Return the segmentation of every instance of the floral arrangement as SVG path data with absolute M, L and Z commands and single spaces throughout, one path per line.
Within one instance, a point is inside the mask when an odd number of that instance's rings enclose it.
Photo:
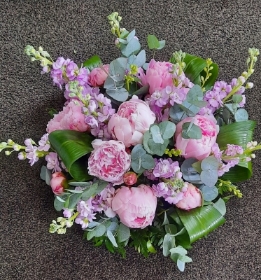
M 256 122 L 248 119 L 248 113 L 244 108 L 246 100 L 245 90 L 253 87 L 253 83 L 247 81 L 253 72 L 259 51 L 253 48 L 248 50 L 247 69 L 239 78 L 235 78 L 230 82 L 218 81 L 218 65 L 210 59 L 205 59 L 179 51 L 174 53 L 168 62 L 152 60 L 147 63 L 145 50 L 141 50 L 139 39 L 135 35 L 135 30 L 130 32 L 120 26 L 121 17 L 115 12 L 108 16 L 112 34 L 116 36 L 115 44 L 122 55 L 108 64 L 103 64 L 98 56 L 94 55 L 79 66 L 71 60 L 59 57 L 55 62 L 41 46 L 37 51 L 31 46 L 26 46 L 25 51 L 32 61 L 40 61 L 43 73 L 50 73 L 53 83 L 64 91 L 65 103 L 61 112 L 50 110 L 51 118 L 47 125 L 46 132 L 38 143 L 29 138 L 21 145 L 10 139 L 6 142 L 0 143 L 0 151 L 5 150 L 6 156 L 17 150 L 19 160 L 28 159 L 31 166 L 37 162 L 39 158 L 45 158 L 47 164 L 41 168 L 41 178 L 51 187 L 54 194 L 54 206 L 61 216 L 51 222 L 49 232 L 53 233 L 64 234 L 74 223 L 80 225 L 87 240 L 93 240 L 95 246 L 105 245 L 110 252 L 119 252 L 124 258 L 126 245 L 130 245 L 145 256 L 156 252 L 156 248 L 163 249 L 163 256 L 169 256 L 183 272 L 186 263 L 193 261 L 186 254 L 193 242 L 207 235 L 225 222 L 226 202 L 233 196 L 242 197 L 242 192 L 233 184 L 250 178 L 252 174 L 251 161 L 255 156 L 255 151 L 261 149 L 261 145 L 251 139 Z M 165 40 L 159 40 L 153 35 L 148 35 L 147 44 L 153 55 L 165 46 Z

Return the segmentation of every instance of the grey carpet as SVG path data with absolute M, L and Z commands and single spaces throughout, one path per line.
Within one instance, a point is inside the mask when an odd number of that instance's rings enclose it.
M 0 142 L 10 138 L 20 143 L 27 137 L 33 137 L 37 142 L 44 132 L 48 119 L 47 108 L 60 109 L 63 103 L 62 93 L 58 88 L 53 86 L 48 75 L 41 75 L 39 64 L 30 62 L 23 52 L 25 45 L 43 46 L 55 59 L 60 55 L 74 59 L 78 64 L 97 52 L 106 63 L 117 57 L 118 51 L 113 45 L 113 38 L 110 33 L 106 18 L 112 11 L 119 11 L 123 18 L 123 24 L 128 29 L 136 28 L 138 36 L 144 44 L 147 33 L 154 34 L 167 41 L 166 48 L 155 56 L 159 60 L 168 60 L 173 51 L 181 49 L 190 53 L 211 58 L 220 65 L 220 78 L 229 81 L 234 77 L 239 76 L 246 66 L 245 61 L 249 47 L 261 47 L 261 9 L 259 0 L 180 0 L 172 1 L 150 0 L 144 1 L 107 0 L 36 1 L 0 0 L 0 76 L 0 90 L 1 94 L 0 107 Z M 158 280 L 185 279 L 189 280 L 196 279 L 261 279 L 261 205 L 260 172 L 261 153 L 254 163 L 254 175 L 251 180 L 240 185 L 244 198 L 231 200 L 228 205 L 227 222 L 220 228 L 206 239 L 198 241 L 190 252 L 194 262 L 188 265 L 184 273 L 180 273 L 170 259 L 164 258 L 160 252 L 145 259 L 132 249 L 127 250 L 127 260 L 110 253 L 103 248 L 96 248 L 90 243 L 82 239 L 82 231 L 76 227 L 63 236 L 48 234 L 49 223 L 58 216 L 53 207 L 53 196 L 51 191 L 39 178 L 40 163 L 30 168 L 27 162 L 18 161 L 15 154 L 8 157 L 0 154 L 1 194 L 0 212 L 1 216 L 1 244 L 0 279 L 59 279 L 63 280 L 80 279 L 100 280 L 115 279 L 153 279 Z M 255 135 L 261 139 L 260 72 L 260 61 L 251 80 L 255 85 L 254 89 L 247 93 L 248 107 L 251 118 L 257 120 L 258 126 Z

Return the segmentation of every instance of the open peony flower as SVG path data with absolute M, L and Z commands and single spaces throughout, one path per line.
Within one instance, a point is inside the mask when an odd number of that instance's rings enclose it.
M 208 157 L 211 151 L 212 146 L 215 144 L 218 132 L 219 132 L 219 127 L 216 123 L 215 119 L 205 116 L 196 115 L 195 117 L 188 117 L 183 120 L 177 124 L 175 134 L 176 148 L 182 151 L 182 155 L 186 158 L 195 158 L 199 160 L 203 160 L 204 158 Z M 182 125 L 188 122 L 192 122 L 196 125 L 201 129 L 202 135 L 201 139 L 186 139 L 182 138 Z
M 52 177 L 50 181 L 50 185 L 54 194 L 59 195 L 63 193 L 65 188 L 69 187 L 68 186 L 68 184 L 66 178 L 62 172 L 56 172 L 52 174 Z
M 124 186 L 117 190 L 116 194 L 112 200 L 112 210 L 116 212 L 119 217 L 121 222 L 125 225 L 131 228 L 144 228 L 152 224 L 155 214 L 157 203 L 157 199 L 150 187 L 142 184 L 137 187 L 131 187 L 131 188 Z
M 128 171 L 130 167 L 130 155 L 125 151 L 125 147 L 123 143 L 119 141 L 112 140 L 108 141 L 103 141 L 99 139 L 95 139 L 92 143 L 94 149 L 91 154 L 88 160 L 88 166 L 89 174 L 99 178 L 100 179 L 109 182 L 114 184 L 112 185 L 117 185 L 123 183 L 123 177 L 126 171 Z
M 142 143 L 143 138 L 143 134 L 148 130 L 151 124 L 153 124 L 156 118 L 154 113 L 152 112 L 147 103 L 139 99 L 134 95 L 131 100 L 122 103 L 119 107 L 118 112 L 113 115 L 110 119 L 108 125 L 108 131 L 112 134 L 113 138 L 123 142 L 126 147 L 130 147 L 130 146 Z
M 187 185 L 187 188 L 183 195 L 183 197 L 175 206 L 181 209 L 188 210 L 193 209 L 202 205 L 202 198 L 200 190 L 192 184 L 188 183 L 184 183 Z
M 170 72 L 172 69 L 172 63 L 168 62 L 158 62 L 153 59 L 152 59 L 149 64 L 145 74 L 143 70 L 141 68 L 139 72 L 139 77 L 141 80 L 142 85 L 144 85 L 148 84 L 149 86 L 149 90 L 150 94 L 154 93 L 155 91 L 159 91 L 167 87 L 168 86 L 173 86 L 173 78 L 171 73 Z
M 81 102 L 75 101 L 70 101 L 63 109 L 62 111 L 57 114 L 54 115 L 53 119 L 52 119 L 48 122 L 46 130 L 49 133 L 56 130 L 74 130 L 83 132 L 88 130 L 89 126 L 85 123 L 85 117 L 82 111 L 83 104 Z
M 92 70 L 89 76 L 89 81 L 90 85 L 94 87 L 98 87 L 103 86 L 104 83 L 108 75 L 109 69 L 109 64 L 107 64 L 100 67 L 96 68 L 95 68 Z

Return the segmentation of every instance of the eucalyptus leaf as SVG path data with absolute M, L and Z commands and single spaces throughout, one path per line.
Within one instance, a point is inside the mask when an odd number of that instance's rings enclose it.
M 234 94 L 232 97 L 233 102 L 235 103 L 239 103 L 243 100 L 243 96 L 240 94 Z
M 142 168 L 149 170 L 155 167 L 155 163 L 154 159 L 151 155 L 147 154 L 145 155 L 143 155 L 142 158 L 141 164 Z
M 176 129 L 176 125 L 172 122 L 168 121 L 165 121 L 161 122 L 158 126 L 160 130 L 161 135 L 164 140 L 169 139 L 169 138 L 173 137 L 174 134 Z
M 123 102 L 127 100 L 129 95 L 128 91 L 124 88 L 108 88 L 106 91 L 107 94 L 114 99 L 118 101 L 119 101 Z
M 166 234 L 165 235 L 163 241 L 163 254 L 164 256 L 168 256 L 170 253 L 170 248 L 171 250 L 174 246 L 175 248 L 175 237 L 168 233 Z
M 130 228 L 121 223 L 120 223 L 119 227 L 117 231 L 117 239 L 119 243 L 123 242 L 129 239 L 130 237 Z
M 201 139 L 202 137 L 202 133 L 200 127 L 194 124 L 195 123 L 185 122 L 182 126 L 182 138 L 187 139 Z
M 82 195 L 82 193 L 75 193 L 71 195 L 70 194 L 69 200 L 69 204 L 67 208 L 72 209 L 74 209 L 77 204 L 80 200 Z
M 183 179 L 186 181 L 196 184 L 198 184 L 202 183 L 200 176 L 200 175 L 195 169 L 193 166 L 194 163 L 198 162 L 198 160 L 193 158 L 187 158 L 189 159 L 185 159 L 181 165 L 181 171 L 183 175 Z
M 165 47 L 166 41 L 165 40 L 161 40 L 160 42 L 159 40 L 159 47 L 156 49 L 160 50 Z
M 218 170 L 219 168 L 219 163 L 217 159 L 213 156 L 210 156 L 202 160 L 201 165 L 202 170 Z
M 60 200 L 62 199 L 58 196 L 55 196 L 54 203 L 54 207 L 56 211 L 61 211 L 64 207 L 65 200 L 64 202 L 64 200 Z
M 204 200 L 210 202 L 208 201 L 213 201 L 218 195 L 218 191 L 217 187 L 213 186 L 214 187 L 210 187 L 206 185 L 201 185 L 199 188 L 202 194 Z
M 118 247 L 118 245 L 114 236 L 112 232 L 108 230 L 107 231 L 107 236 L 111 242 L 114 247 Z
M 201 181 L 206 185 L 210 187 L 213 187 L 216 183 L 218 179 L 218 171 L 216 170 L 212 170 L 208 169 L 210 170 L 202 170 L 201 174 L 200 175 Z
M 247 121 L 249 116 L 247 111 L 246 110 L 242 108 L 243 109 L 238 109 L 235 114 L 235 118 L 236 122 L 245 121 Z
M 217 209 L 223 216 L 226 214 L 226 206 L 224 201 L 221 197 L 217 202 L 214 203 L 213 207 Z
M 155 125 L 152 125 L 150 128 L 150 133 L 151 131 L 152 138 L 155 143 L 159 143 L 162 144 L 164 143 L 164 139 L 162 137 L 161 132 L 159 126 Z
M 125 45 L 122 45 L 121 50 L 122 54 L 126 57 L 129 57 L 130 55 L 135 54 L 139 51 L 141 46 L 139 42 L 139 40 L 134 37 L 127 43 L 129 44 Z
M 40 178 L 45 181 L 46 184 L 50 186 L 50 181 L 52 177 L 52 173 L 51 170 L 47 169 L 47 167 L 46 166 L 42 166 L 41 169 L 40 174 Z
M 175 103 L 170 109 L 169 113 L 170 117 L 176 124 L 185 118 L 188 117 L 188 116 L 184 110 L 178 105 L 180 104 Z

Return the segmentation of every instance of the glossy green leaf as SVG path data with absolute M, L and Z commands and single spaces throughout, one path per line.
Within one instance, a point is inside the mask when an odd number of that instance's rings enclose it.
M 188 233 L 190 240 L 191 244 L 192 243 L 201 238 L 205 236 L 220 226 L 225 222 L 225 220 L 222 214 L 215 208 L 211 205 L 201 207 L 188 211 L 177 209 L 177 212 Z
M 188 54 L 185 55 L 184 61 L 186 64 L 186 66 L 184 70 L 185 75 L 190 79 L 190 81 L 194 83 L 200 85 L 201 83 L 199 78 L 199 80 L 197 79 L 200 75 L 200 74 L 207 65 L 205 59 L 195 56 Z
M 87 160 L 83 157 L 90 153 L 93 149 L 91 143 L 93 139 L 88 133 L 75 131 L 71 130 L 57 130 L 49 134 L 49 140 L 52 147 L 57 153 L 66 167 L 71 176 L 77 181 L 86 181 L 91 179 L 91 177 L 87 171 Z
M 92 69 L 100 67 L 102 64 L 102 62 L 99 56 L 97 55 L 93 55 L 93 56 L 84 62 L 83 61 L 83 66 L 87 68 L 91 71 Z
M 217 138 L 217 142 L 221 150 L 222 149 L 226 149 L 227 144 L 232 144 L 239 145 L 245 148 L 248 142 L 252 141 L 253 133 L 254 129 L 256 125 L 256 121 L 249 120 L 247 121 L 243 121 L 234 123 L 220 127 L 220 131 Z M 229 172 L 225 173 L 222 177 L 223 180 L 228 180 L 234 183 L 244 181 L 248 179 L 252 176 L 252 162 L 244 162 L 240 161 L 239 164 L 229 170 Z

